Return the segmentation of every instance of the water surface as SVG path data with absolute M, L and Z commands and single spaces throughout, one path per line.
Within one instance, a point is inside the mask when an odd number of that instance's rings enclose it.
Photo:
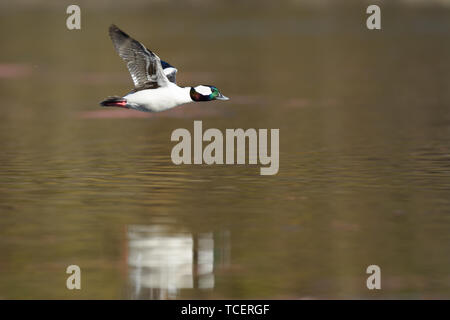
M 450 298 L 450 179 L 450 41 L 450 10 L 442 8 L 389 7 L 383 15 L 383 30 L 375 33 L 364 29 L 364 6 L 321 8 L 294 6 L 254 7 L 235 4 L 231 7 L 184 6 L 182 11 L 165 6 L 133 6 L 125 13 L 115 7 L 88 7 L 83 13 L 82 31 L 67 31 L 62 7 L 37 8 L 20 7 L 0 12 L 0 34 L 4 44 L 0 53 L 0 298 L 174 299 L 179 298 L 287 299 L 310 298 Z M 184 85 L 213 84 L 232 100 L 185 106 L 163 114 L 153 115 L 99 108 L 98 102 L 109 95 L 126 93 L 131 87 L 130 77 L 107 36 L 107 26 L 113 21 L 179 69 L 178 82 Z M 259 176 L 259 166 L 192 165 L 176 166 L 170 160 L 172 131 L 177 128 L 193 129 L 193 120 L 203 120 L 203 128 L 280 128 L 280 170 L 276 176 Z M 65 288 L 67 265 L 78 264 L 82 271 L 82 291 L 70 291 Z M 382 291 L 367 291 L 365 269 L 374 263 L 382 269 Z

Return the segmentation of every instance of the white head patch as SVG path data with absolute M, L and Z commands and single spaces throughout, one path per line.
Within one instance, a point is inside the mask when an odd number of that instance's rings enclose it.
M 200 86 L 195 87 L 195 90 L 199 93 L 203 95 L 210 95 L 212 92 L 211 88 L 207 86 L 200 85 Z

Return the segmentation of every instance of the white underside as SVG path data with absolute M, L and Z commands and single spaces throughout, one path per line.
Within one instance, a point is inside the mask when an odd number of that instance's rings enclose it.
M 154 112 L 158 112 L 173 108 L 182 104 L 193 102 L 190 96 L 190 87 L 182 88 L 173 83 L 169 83 L 168 87 L 163 87 L 156 89 L 150 89 L 138 91 L 124 96 L 127 101 L 127 103 L 131 108 L 143 111 Z

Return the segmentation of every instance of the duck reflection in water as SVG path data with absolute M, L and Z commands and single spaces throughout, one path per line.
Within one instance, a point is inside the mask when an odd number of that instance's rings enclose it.
M 182 289 L 213 289 L 215 281 L 214 270 L 218 265 L 229 264 L 229 232 L 193 234 L 183 231 L 174 232 L 170 228 L 160 225 L 132 225 L 127 228 L 128 248 L 128 274 L 130 286 L 129 296 L 133 299 L 175 299 Z

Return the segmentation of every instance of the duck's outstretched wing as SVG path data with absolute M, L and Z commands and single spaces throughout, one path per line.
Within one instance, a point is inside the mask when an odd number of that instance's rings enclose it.
M 159 57 L 139 42 L 129 36 L 113 24 L 109 28 L 109 34 L 116 50 L 119 55 L 125 62 L 133 80 L 136 91 L 146 89 L 154 89 L 167 86 L 169 81 L 164 71 Z
M 161 61 L 162 67 L 165 74 L 169 81 L 176 83 L 176 74 L 178 70 L 174 67 L 168 63 L 162 60 Z

